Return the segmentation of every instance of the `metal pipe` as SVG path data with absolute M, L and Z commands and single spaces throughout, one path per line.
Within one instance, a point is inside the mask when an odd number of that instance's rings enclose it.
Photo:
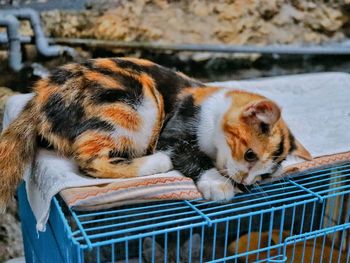
M 5 16 L 0 16 L 0 26 L 5 26 L 7 29 L 7 37 L 9 41 L 9 65 L 11 69 L 17 72 L 21 70 L 23 68 L 22 59 L 21 46 L 19 30 L 20 24 L 18 20 L 12 15 L 3 15 Z
M 81 45 L 85 45 L 90 47 L 117 48 L 135 49 L 158 50 L 163 51 L 167 50 L 174 51 L 207 52 L 228 53 L 249 53 L 272 54 L 301 55 L 350 55 L 350 45 L 347 41 L 341 44 L 332 44 L 316 46 L 312 45 L 308 46 L 290 45 L 270 45 L 266 46 L 238 45 L 212 44 L 165 44 L 150 42 L 129 42 L 106 40 L 71 38 L 48 38 L 49 43 L 56 43 L 76 46 Z
M 45 36 L 41 26 L 39 14 L 35 10 L 28 8 L 24 8 L 22 9 L 11 9 L 1 10 L 0 13 L 12 15 L 20 19 L 26 19 L 30 20 L 31 25 L 34 32 L 35 43 L 38 51 L 41 55 L 49 57 L 63 55 L 61 54 L 65 53 L 73 57 L 77 55 L 76 51 L 72 48 L 63 46 L 56 45 L 50 46 Z
M 25 36 L 21 35 L 19 36 L 21 44 L 28 44 L 32 43 L 32 37 L 28 36 Z M 0 44 L 7 44 L 9 41 L 7 34 L 7 33 L 3 32 L 5 33 L 0 33 Z

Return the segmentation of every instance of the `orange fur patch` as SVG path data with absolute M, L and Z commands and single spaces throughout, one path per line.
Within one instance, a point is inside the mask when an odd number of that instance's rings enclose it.
M 101 109 L 101 111 L 100 116 L 106 119 L 110 119 L 112 122 L 117 124 L 126 129 L 132 130 L 133 131 L 137 131 L 140 127 L 143 121 L 136 111 L 134 110 L 130 107 L 124 104 L 119 103 L 112 106 Z
M 129 138 L 125 136 L 120 136 L 118 139 L 118 148 L 121 152 L 130 151 L 132 150 L 134 144 L 132 140 Z
M 120 74 L 126 76 L 128 76 L 140 81 L 139 79 L 139 75 L 136 73 L 128 69 L 122 68 L 117 65 L 116 64 L 115 62 L 109 59 L 97 59 L 94 61 L 94 65 L 97 67 L 103 68 Z
M 88 71 L 85 73 L 85 77 L 90 81 L 93 81 L 98 83 L 109 88 L 118 88 L 122 86 L 114 79 L 110 77 L 100 73 L 92 71 Z
M 156 105 L 157 109 L 157 121 L 154 125 L 151 139 L 150 139 L 148 151 L 149 151 L 153 152 L 159 137 L 159 134 L 163 124 L 165 115 L 164 110 L 164 103 L 162 95 L 158 91 L 155 86 L 154 80 L 148 75 L 144 73 L 140 74 L 139 80 L 142 84 L 144 89 L 145 95 L 149 97 L 152 97 Z
M 115 62 L 109 59 L 103 58 L 98 59 L 94 60 L 94 65 L 98 67 L 109 69 L 113 71 L 118 71 L 119 69 L 115 63 Z
M 93 160 L 91 164 L 87 165 L 87 169 L 91 168 L 92 173 L 91 173 L 94 177 L 101 178 L 132 178 L 137 176 L 138 174 L 139 167 L 138 165 L 128 164 L 116 164 L 110 163 L 111 159 L 105 156 L 100 158 Z
M 122 60 L 130 61 L 136 64 L 138 64 L 142 66 L 153 66 L 156 64 L 150 61 L 145 59 L 129 58 L 122 58 Z
M 76 143 L 77 144 L 79 157 L 88 158 L 98 154 L 108 154 L 110 150 L 114 149 L 116 145 L 114 141 L 110 136 L 96 132 L 87 132 L 87 133 L 80 136 Z
M 126 70 L 117 66 L 115 62 L 109 59 L 98 59 L 94 61 L 94 65 L 98 67 L 107 69 L 111 71 L 112 71 L 126 75 L 130 75 L 130 73 Z
M 140 167 L 144 164 L 145 160 L 147 160 L 148 156 L 133 159 L 131 162 L 123 163 L 124 162 L 118 163 L 113 163 L 114 160 L 119 161 L 120 159 L 119 157 L 112 159 L 107 156 L 100 156 L 89 162 L 83 161 L 78 159 L 78 162 L 82 168 L 86 171 L 91 175 L 98 178 L 130 178 L 137 177 L 139 172 Z
M 216 87 L 207 87 L 199 88 L 195 87 L 197 88 L 186 88 L 181 92 L 179 96 L 181 97 L 190 94 L 192 95 L 194 99 L 194 103 L 197 105 L 199 105 L 206 99 L 211 95 L 220 90 L 222 88 Z
M 232 91 L 228 91 L 226 94 L 227 97 L 231 97 L 233 98 L 235 103 L 232 105 L 236 108 L 238 108 L 246 105 L 251 102 L 261 100 L 261 99 L 265 99 L 267 98 L 258 94 L 248 92 L 241 90 L 230 90 Z
M 43 105 L 47 102 L 50 96 L 55 93 L 59 90 L 59 87 L 56 86 L 50 83 L 48 79 L 42 79 L 37 82 L 34 88 L 35 91 L 37 95 L 36 98 L 36 102 L 37 100 L 38 104 Z
M 152 88 L 153 90 L 155 86 L 155 84 L 154 79 L 148 75 L 144 73 L 141 73 L 139 77 L 138 78 L 138 79 L 144 88 L 152 89 L 151 90 L 153 94 Z
M 249 140 L 249 135 L 245 133 L 244 129 L 233 128 L 232 126 L 226 124 L 228 123 L 224 121 L 223 129 L 226 135 L 226 140 L 231 150 L 231 154 L 235 159 L 240 161 L 243 160 L 244 152 L 245 149 L 247 149 L 248 144 L 247 140 Z

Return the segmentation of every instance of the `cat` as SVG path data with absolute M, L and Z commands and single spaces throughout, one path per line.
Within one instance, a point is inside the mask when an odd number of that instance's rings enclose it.
M 232 89 L 208 86 L 181 73 L 164 67 L 147 60 L 130 58 L 99 58 L 80 63 L 73 63 L 62 66 L 52 71 L 51 75 L 38 81 L 34 87 L 35 96 L 30 100 L 21 113 L 0 136 L 0 212 L 4 211 L 23 175 L 25 168 L 34 158 L 39 138 L 40 143 L 51 147 L 59 153 L 74 158 L 82 172 L 94 177 L 105 178 L 127 178 L 167 172 L 175 169 L 192 178 L 206 199 L 229 201 L 234 196 L 236 183 L 249 185 L 264 178 L 278 174 L 281 162 L 290 154 L 306 159 L 311 159 L 310 154 L 294 137 L 281 117 L 281 111 L 276 103 L 260 95 Z

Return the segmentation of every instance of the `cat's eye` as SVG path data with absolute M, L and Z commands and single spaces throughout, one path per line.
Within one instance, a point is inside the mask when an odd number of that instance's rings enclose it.
M 258 160 L 258 156 L 257 156 L 252 149 L 248 149 L 244 155 L 244 159 L 248 162 L 253 162 Z

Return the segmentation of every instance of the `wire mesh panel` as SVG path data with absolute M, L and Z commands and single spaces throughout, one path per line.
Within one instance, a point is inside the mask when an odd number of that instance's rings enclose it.
M 350 250 L 349 196 L 350 192 L 350 163 L 296 175 L 270 184 L 255 186 L 247 193 L 237 195 L 230 203 L 221 203 L 201 200 L 187 201 L 174 201 L 147 203 L 125 206 L 112 209 L 89 212 L 76 211 L 66 208 L 64 204 L 55 199 L 53 203 L 49 223 L 52 238 L 56 241 L 61 262 L 349 262 Z M 30 237 L 29 241 L 31 250 L 35 250 L 35 238 Z

